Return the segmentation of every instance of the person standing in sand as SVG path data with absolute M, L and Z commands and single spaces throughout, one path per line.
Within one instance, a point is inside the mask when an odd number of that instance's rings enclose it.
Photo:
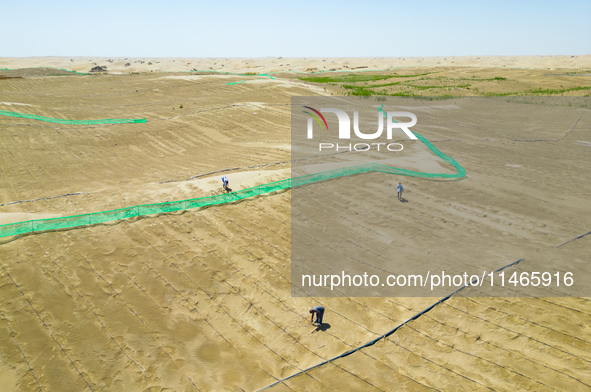
M 398 186 L 396 188 L 397 196 L 400 201 L 402 198 L 403 187 L 401 183 L 399 182 Z
M 229 183 L 228 178 L 225 176 L 222 177 L 223 188 L 227 190 Z
M 318 323 L 318 325 L 321 325 L 323 320 L 324 308 L 321 306 L 316 306 L 310 310 L 309 313 L 311 313 L 311 322 L 315 323 Z M 316 320 L 317 321 L 313 322 L 314 316 L 315 314 L 316 316 Z

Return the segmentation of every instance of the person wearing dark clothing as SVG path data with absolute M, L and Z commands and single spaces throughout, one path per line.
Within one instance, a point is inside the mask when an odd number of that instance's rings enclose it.
M 311 314 L 311 323 L 314 318 L 314 315 L 316 315 L 316 321 L 313 323 L 318 323 L 320 326 L 322 323 L 324 311 L 324 308 L 321 306 L 316 306 L 309 311 Z

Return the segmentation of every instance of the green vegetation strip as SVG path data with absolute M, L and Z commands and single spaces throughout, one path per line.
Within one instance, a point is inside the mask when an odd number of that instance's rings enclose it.
M 13 112 L 8 111 L 0 110 L 0 115 L 8 116 L 13 117 L 24 118 L 60 124 L 81 125 L 113 124 L 134 123 L 145 123 L 148 121 L 145 119 L 108 119 L 86 120 L 74 120 L 60 119 L 29 114 Z
M 483 95 L 487 96 L 528 96 L 533 95 L 533 96 L 537 95 L 548 96 L 555 94 L 561 94 L 574 91 L 578 91 L 591 90 L 591 86 L 580 86 L 582 87 L 577 87 L 561 89 L 544 89 L 540 88 L 535 90 L 527 90 L 524 92 L 514 92 L 502 93 L 488 92 Z M 590 96 L 588 94 L 584 96 Z
M 114 210 L 64 217 L 26 221 L 10 224 L 0 225 L 0 237 L 4 237 L 29 233 L 36 233 L 54 230 L 86 226 L 108 222 L 113 222 L 129 218 L 194 209 L 236 202 L 244 199 L 318 182 L 346 176 L 371 172 L 378 172 L 397 175 L 427 178 L 452 179 L 464 177 L 466 173 L 465 169 L 452 158 L 441 152 L 420 134 L 414 133 L 434 154 L 453 166 L 457 170 L 457 174 L 431 173 L 425 173 L 374 163 L 337 169 L 283 180 L 253 187 L 238 191 L 211 196 L 171 202 L 135 206 Z

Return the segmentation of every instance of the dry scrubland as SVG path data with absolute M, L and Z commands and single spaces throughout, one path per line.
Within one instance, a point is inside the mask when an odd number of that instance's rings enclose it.
M 376 338 L 434 303 L 437 298 L 298 298 L 290 296 L 290 191 L 233 204 L 77 229 L 4 239 L 0 245 L 0 386 L 6 391 L 165 390 L 185 391 L 257 390 Z M 255 75 L 197 75 L 120 67 L 126 74 L 75 75 L 49 69 L 0 71 L 0 100 L 0 109 L 66 119 L 146 118 L 148 123 L 101 126 L 64 125 L 0 116 L 0 217 L 1 223 L 74 214 L 219 193 L 219 173 L 209 174 L 226 168 L 234 190 L 286 177 L 290 164 L 290 97 L 298 95 L 341 95 L 367 90 L 401 95 L 589 95 L 589 56 L 570 57 L 493 59 L 495 63 L 466 59 L 444 60 L 460 63 L 426 65 L 382 72 L 330 74 L 331 80 L 300 80 L 330 75 L 274 74 L 276 79 Z M 475 127 L 472 119 L 455 117 L 453 106 L 467 108 L 462 100 L 451 98 L 421 102 L 423 114 L 440 119 L 442 126 L 416 129 L 468 170 L 468 177 L 458 181 L 433 181 L 411 178 L 393 178 L 381 184 L 375 174 L 334 181 L 351 181 L 352 193 L 333 198 L 335 203 L 351 206 L 368 195 L 380 195 L 384 220 L 401 230 L 393 242 L 411 239 L 424 253 L 441 252 L 446 259 L 484 257 L 501 266 L 521 258 L 554 266 L 563 259 L 587 261 L 591 235 L 556 249 L 557 245 L 591 230 L 590 182 L 591 114 L 589 106 L 547 107 L 561 116 L 517 130 L 502 123 L 504 106 L 492 107 L 486 100 L 470 102 L 475 114 L 481 107 L 498 114 Z M 275 385 L 268 390 L 483 390 L 588 391 L 591 387 L 591 313 L 589 298 L 469 298 L 453 297 L 375 345 Z M 47 65 L 87 72 L 89 60 L 0 59 L 0 67 Z M 282 59 L 232 61 L 233 72 L 272 72 Z M 328 326 L 319 331 L 309 324 L 308 308 L 318 304 L 325 306 Z M 392 183 L 401 180 L 406 186 L 409 203 L 389 203 Z M 323 60 L 291 60 L 302 70 L 325 67 Z M 423 150 L 410 146 L 399 157 L 406 160 Z M 347 59 L 348 66 L 370 66 L 368 59 Z M 188 66 L 220 67 L 202 59 Z M 331 194 L 329 186 L 310 191 Z M 398 85 L 367 88 L 402 80 Z M 503 63 L 532 69 L 501 67 Z

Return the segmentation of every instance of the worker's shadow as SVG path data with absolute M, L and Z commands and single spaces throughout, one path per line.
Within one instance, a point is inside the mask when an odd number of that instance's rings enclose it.
M 321 323 L 321 324 L 317 326 L 317 327 L 312 333 L 320 331 L 324 331 L 323 332 L 331 328 L 331 325 L 327 323 Z
M 228 187 L 224 187 L 224 189 L 227 193 L 232 192 L 232 189 Z
M 400 201 L 404 203 L 407 203 L 408 201 L 408 200 L 404 198 L 400 198 Z

